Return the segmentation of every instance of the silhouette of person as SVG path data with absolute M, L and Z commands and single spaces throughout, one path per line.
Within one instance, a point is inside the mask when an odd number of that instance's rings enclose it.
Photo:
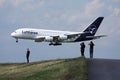
M 80 42 L 81 50 L 81 56 L 84 57 L 85 45 L 83 41 L 81 44 Z
M 26 55 L 27 63 L 29 63 L 29 61 L 30 51 L 28 47 L 27 50 Z
M 89 50 L 90 52 L 90 58 L 93 58 L 93 54 L 94 44 L 91 40 L 89 44 L 90 48 Z

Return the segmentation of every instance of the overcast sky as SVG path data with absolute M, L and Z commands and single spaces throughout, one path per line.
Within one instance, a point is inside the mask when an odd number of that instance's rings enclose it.
M 31 52 L 30 59 L 30 61 L 37 61 L 53 59 L 70 58 L 79 57 L 80 55 L 80 49 L 79 43 L 74 43 L 68 44 L 66 43 L 61 46 L 51 46 L 47 45 L 50 43 L 43 43 L 45 42 L 39 43 L 35 43 L 34 41 L 28 40 L 19 40 L 19 43 L 16 43 L 14 38 L 10 37 L 10 33 L 19 28 L 29 27 L 31 28 L 35 28 L 50 29 L 57 30 L 78 31 L 82 31 L 98 17 L 103 15 L 104 19 L 96 35 L 108 35 L 108 37 L 103 38 L 96 40 L 94 40 L 95 45 L 94 56 L 96 58 L 120 59 L 120 7 L 120 0 L 0 0 L 0 62 L 25 62 L 26 60 L 25 58 L 26 48 L 30 48 Z M 89 47 L 88 45 L 89 41 L 87 41 L 86 43 L 85 41 L 86 47 L 85 53 L 86 57 L 89 57 Z

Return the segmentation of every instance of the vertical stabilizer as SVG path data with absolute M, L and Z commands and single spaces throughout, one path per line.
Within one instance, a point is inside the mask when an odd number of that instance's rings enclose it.
M 81 34 L 76 40 L 76 41 L 80 41 L 91 40 L 93 38 L 88 38 L 86 37 L 93 36 L 94 36 L 98 29 L 100 25 L 104 18 L 105 17 L 98 17 L 95 21 L 86 28 L 83 32 L 87 32 L 85 34 Z
M 98 17 L 93 23 L 86 28 L 83 32 L 88 32 L 88 36 L 94 36 L 98 29 L 101 23 L 104 18 L 105 17 Z

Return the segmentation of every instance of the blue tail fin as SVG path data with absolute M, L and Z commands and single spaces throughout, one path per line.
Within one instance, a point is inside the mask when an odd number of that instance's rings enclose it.
M 86 28 L 83 32 L 88 32 L 88 35 L 86 36 L 94 36 L 98 29 L 101 23 L 104 18 L 105 17 L 99 17 L 90 25 L 88 25 L 90 26 Z
M 89 36 L 94 36 L 98 29 L 101 23 L 104 18 L 105 17 L 98 17 L 95 21 L 86 28 L 83 32 L 87 32 L 84 34 L 82 34 L 75 40 L 78 41 L 90 40 L 90 37 L 89 39 L 85 38 Z

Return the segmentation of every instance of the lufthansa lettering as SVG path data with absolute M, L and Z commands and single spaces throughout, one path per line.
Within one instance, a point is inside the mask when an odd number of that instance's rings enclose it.
M 30 31 L 22 31 L 23 34 L 38 34 L 38 32 Z

